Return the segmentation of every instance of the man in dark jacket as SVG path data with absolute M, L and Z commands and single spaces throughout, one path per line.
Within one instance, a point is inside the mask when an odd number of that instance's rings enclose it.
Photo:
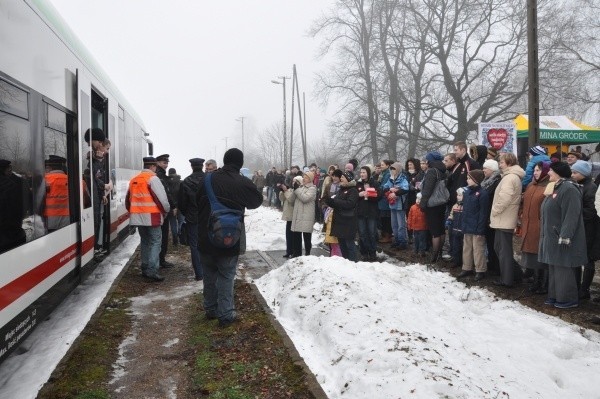
M 166 172 L 169 162 L 169 154 L 163 154 L 156 157 L 157 166 L 156 170 L 156 174 L 165 189 L 171 211 L 167 215 L 165 218 L 161 229 L 162 233 L 161 250 L 159 256 L 160 262 L 160 266 L 164 268 L 172 267 L 175 265 L 165 259 L 168 248 L 168 240 L 170 220 L 177 211 L 175 202 L 170 190 L 170 180 Z
M 223 249 L 213 246 L 209 240 L 207 228 L 211 207 L 203 182 L 199 188 L 197 195 L 198 215 L 198 230 L 200 258 L 204 271 L 204 308 L 208 319 L 218 318 L 220 327 L 227 327 L 236 320 L 236 314 L 234 306 L 233 290 L 238 258 L 240 251 L 240 241 L 233 248 Z M 240 175 L 240 170 L 243 165 L 244 159 L 243 152 L 236 148 L 231 148 L 225 153 L 223 160 L 224 166 L 212 173 L 212 187 L 215 195 L 221 204 L 227 207 L 243 211 L 245 208 L 252 209 L 258 208 L 262 203 L 262 194 L 258 192 L 252 181 Z
M 174 205 L 177 210 L 170 218 L 170 225 L 172 236 L 173 245 L 177 246 L 179 242 L 179 237 L 181 226 L 184 222 L 184 218 L 180 211 L 180 208 L 178 202 L 181 184 L 181 176 L 177 174 L 176 169 L 171 167 L 168 174 L 169 182 L 169 190 L 174 201 Z
M 469 156 L 466 143 L 461 141 L 454 143 L 454 152 L 456 156 L 457 167 L 452 174 L 453 177 L 451 187 L 447 187 L 451 194 L 456 192 L 458 188 L 467 186 L 467 174 L 472 170 L 481 169 L 481 166 Z
M 178 201 L 179 211 L 185 218 L 187 238 L 191 253 L 192 264 L 196 280 L 199 281 L 203 279 L 203 270 L 200 258 L 200 254 L 198 248 L 198 209 L 196 201 L 197 192 L 204 177 L 203 167 L 204 159 L 200 158 L 194 158 L 189 160 L 193 172 L 190 176 L 186 177 L 182 183 L 179 192 Z
M 583 203 L 582 206 L 582 213 L 587 247 L 588 263 L 584 264 L 583 277 L 583 281 L 581 278 L 581 267 L 575 269 L 579 293 L 579 299 L 590 299 L 590 287 L 594 277 L 595 271 L 595 261 L 600 259 L 600 219 L 596 211 L 594 202 L 597 189 L 596 185 L 591 178 L 591 165 L 588 161 L 578 160 L 571 166 L 572 178 L 581 186 Z

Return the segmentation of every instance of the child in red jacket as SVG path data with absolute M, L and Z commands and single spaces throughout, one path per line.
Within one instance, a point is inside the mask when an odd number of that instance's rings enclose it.
M 416 254 L 420 254 L 422 257 L 426 256 L 426 252 L 428 249 L 428 229 L 424 213 L 419 206 L 421 199 L 421 193 L 417 193 L 416 202 L 415 204 L 411 206 L 408 216 L 408 229 L 413 230 L 414 246 L 414 250 Z

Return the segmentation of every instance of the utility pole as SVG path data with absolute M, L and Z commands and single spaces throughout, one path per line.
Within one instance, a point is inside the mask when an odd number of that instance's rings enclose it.
M 527 0 L 527 26 L 528 60 L 528 146 L 531 147 L 538 144 L 539 138 L 539 82 L 538 49 L 537 5 L 537 0 Z
M 228 146 L 228 137 L 224 137 L 223 139 L 225 142 L 225 152 L 229 149 Z
M 286 119 L 286 80 L 291 78 L 284 76 L 280 76 L 277 78 L 282 80 L 282 82 L 275 80 L 270 81 L 275 84 L 283 84 L 283 159 L 283 163 L 284 163 L 283 167 L 287 169 L 289 166 L 286 159 L 287 147 Z M 291 163 L 291 158 L 290 161 Z
M 244 119 L 246 118 L 242 116 L 242 117 L 237 118 L 236 121 L 241 121 L 242 133 L 242 152 L 245 152 L 244 145 Z

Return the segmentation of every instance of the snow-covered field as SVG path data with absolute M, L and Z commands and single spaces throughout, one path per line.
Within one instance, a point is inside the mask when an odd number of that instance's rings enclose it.
M 485 289 L 467 287 L 447 274 L 428 270 L 422 265 L 402 265 L 387 263 L 352 263 L 343 259 L 311 256 L 293 259 L 255 282 L 259 289 L 330 398 L 600 398 L 600 334 L 540 313 L 512 301 L 500 300 Z M 276 223 L 273 210 L 262 208 L 248 212 L 248 243 L 262 241 L 260 246 L 274 249 L 275 241 L 267 242 L 276 230 L 284 234 L 284 222 Z

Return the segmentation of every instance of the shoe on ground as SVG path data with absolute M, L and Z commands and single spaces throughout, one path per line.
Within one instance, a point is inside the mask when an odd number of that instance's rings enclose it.
M 581 290 L 579 294 L 579 299 L 587 300 L 591 298 L 590 291 L 588 290 Z
M 220 328 L 225 328 L 229 327 L 235 323 L 239 323 L 239 319 L 236 313 L 234 311 L 233 314 L 231 318 L 227 319 L 219 319 L 219 321 L 218 323 Z
M 554 298 L 547 298 L 544 302 L 545 305 L 555 305 L 556 303 L 556 299 Z
M 457 275 L 456 279 L 459 280 L 468 276 L 474 275 L 475 274 L 473 270 L 462 270 L 460 274 L 458 275 Z
M 496 286 L 505 287 L 510 288 L 514 286 L 512 285 L 506 284 L 500 280 L 496 280 L 492 283 Z
M 175 266 L 174 264 L 168 261 L 164 260 L 160 262 L 160 267 L 163 268 L 171 268 Z
M 206 312 L 205 315 L 205 319 L 208 320 L 216 320 L 217 318 L 217 317 L 214 313 Z
M 475 275 L 475 281 L 480 281 L 484 279 L 485 277 L 485 272 L 477 272 Z
M 554 307 L 561 309 L 567 309 L 574 308 L 578 307 L 578 301 L 570 301 L 568 302 L 556 302 L 554 303 Z
M 593 324 L 600 325 L 600 316 L 593 316 L 589 321 Z
M 292 254 L 285 254 L 284 253 L 283 258 L 288 258 L 292 257 Z
M 203 280 L 203 276 L 195 276 L 195 280 L 197 281 L 201 281 Z
M 143 274 L 144 277 L 156 282 L 161 282 L 165 280 L 164 276 L 160 275 L 157 273 L 153 274 Z

